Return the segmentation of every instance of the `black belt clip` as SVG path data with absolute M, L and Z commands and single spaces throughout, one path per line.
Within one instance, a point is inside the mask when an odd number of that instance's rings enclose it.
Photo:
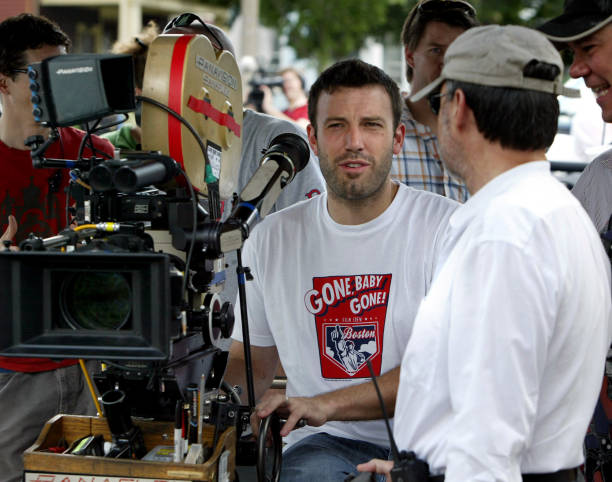
M 416 457 L 416 454 L 412 451 L 409 452 L 403 451 L 399 455 L 399 461 L 395 462 L 390 474 L 392 482 L 428 482 L 429 478 L 429 468 L 427 462 Z

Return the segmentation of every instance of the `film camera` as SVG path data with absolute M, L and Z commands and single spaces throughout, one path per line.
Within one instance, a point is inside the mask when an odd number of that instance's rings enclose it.
M 67 229 L 48 239 L 31 236 L 20 244 L 20 251 L 0 251 L 0 313 L 4 321 L 0 336 L 0 352 L 2 356 L 107 359 L 111 368 L 95 376 L 100 393 L 115 389 L 125 393 L 132 414 L 167 420 L 175 416 L 175 401 L 186 399 L 187 389 L 195 384 L 214 394 L 220 388 L 228 354 L 221 349 L 233 328 L 233 308 L 220 300 L 225 278 L 224 254 L 239 250 L 256 222 L 267 214 L 282 190 L 308 162 L 309 148 L 302 138 L 293 134 L 279 135 L 263 152 L 259 168 L 238 196 L 235 192 L 240 159 L 242 116 L 242 96 L 239 70 L 231 53 L 215 49 L 203 35 L 160 35 L 151 45 L 144 78 L 142 123 L 144 151 L 108 159 L 98 156 L 68 160 L 46 158 L 45 151 L 57 138 L 29 138 L 35 168 L 69 169 L 76 228 Z M 110 114 L 125 113 L 135 109 L 132 62 L 128 55 L 62 55 L 31 65 L 28 69 L 35 119 L 55 132 L 58 127 L 97 120 Z M 220 430 L 237 422 L 237 401 L 213 395 L 207 421 Z M 126 433 L 132 432 L 123 407 L 117 424 Z M 229 214 L 221 212 L 221 201 L 233 196 L 233 207 Z M 90 144 L 96 123 L 88 129 L 82 145 Z M 88 102 L 73 102 L 76 97 Z
M 253 76 L 249 83 L 251 89 L 244 104 L 255 106 L 253 108 L 259 112 L 263 112 L 262 104 L 264 95 L 264 93 L 260 86 L 266 86 L 270 88 L 279 87 L 283 87 L 283 80 L 281 76 L 275 76 L 267 74 L 263 69 L 259 69 Z

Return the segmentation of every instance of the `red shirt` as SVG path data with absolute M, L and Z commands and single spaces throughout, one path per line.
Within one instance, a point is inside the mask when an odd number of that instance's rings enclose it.
M 294 120 L 304 119 L 308 120 L 308 106 L 306 103 L 305 105 L 298 107 L 294 109 L 288 109 L 284 111 L 282 112 L 289 117 Z
M 17 219 L 18 231 L 13 241 L 17 244 L 31 232 L 43 237 L 48 237 L 56 234 L 66 226 L 66 205 L 67 195 L 65 191 L 69 180 L 68 169 L 34 169 L 29 150 L 13 149 L 0 141 L 0 220 L 2 233 L 7 227 L 8 216 L 12 214 Z M 84 132 L 73 128 L 59 128 L 60 138 L 45 151 L 45 157 L 51 158 L 76 160 L 80 143 Z M 78 363 L 74 360 L 64 360 L 57 362 L 41 358 L 24 358 L 0 357 L 0 368 L 23 372 L 34 372 L 45 371 Z M 94 136 L 93 141 L 96 148 L 112 156 L 114 148 L 110 142 Z M 84 149 L 83 157 L 90 157 L 92 154 L 90 149 Z

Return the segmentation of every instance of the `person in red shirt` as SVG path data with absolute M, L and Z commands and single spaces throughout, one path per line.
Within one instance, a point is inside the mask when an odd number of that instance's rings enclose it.
M 21 14 L 0 22 L 0 100 L 3 106 L 0 121 L 0 218 L 3 240 L 9 239 L 18 244 L 31 232 L 43 237 L 54 235 L 69 224 L 66 214 L 68 175 L 66 169 L 34 169 L 29 149 L 23 141 L 34 134 L 49 138 L 50 130 L 35 122 L 32 112 L 27 65 L 53 56 L 65 54 L 70 46 L 70 40 L 58 26 L 46 18 L 29 14 Z M 0 473 L 4 481 L 21 481 L 23 468 L 22 452 L 34 442 L 47 420 L 58 413 L 89 414 L 94 412 L 93 403 L 76 360 L 53 360 L 38 358 L 18 358 L 0 357 L 0 406 L 2 413 L 0 420 Z M 85 132 L 70 128 L 58 128 L 59 138 L 44 154 L 50 158 L 77 159 L 79 147 Z M 94 136 L 93 143 L 98 155 L 103 152 L 112 157 L 113 147 L 109 142 Z M 87 147 L 82 155 L 89 157 L 93 154 Z
M 283 92 L 288 102 L 288 107 L 282 112 L 274 105 L 270 89 L 266 86 L 261 86 L 264 96 L 262 103 L 262 108 L 264 112 L 275 117 L 292 121 L 305 129 L 309 125 L 308 114 L 308 100 L 305 89 L 305 81 L 301 74 L 296 70 L 292 68 L 286 68 L 280 72 L 283 82 Z

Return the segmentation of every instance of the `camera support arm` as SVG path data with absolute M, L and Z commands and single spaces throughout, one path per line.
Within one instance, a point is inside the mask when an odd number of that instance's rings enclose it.
M 247 385 L 248 405 L 251 410 L 255 408 L 256 402 L 255 398 L 253 376 L 251 355 L 250 346 L 250 339 L 248 323 L 248 319 L 246 301 L 246 292 L 245 285 L 246 281 L 252 279 L 249 268 L 244 268 L 242 264 L 241 250 L 239 248 L 236 253 L 237 257 L 237 264 L 238 286 L 241 314 L 241 322 L 243 337 L 243 341 L 245 361 L 245 372 Z
M 31 156 L 34 168 L 80 168 L 87 169 L 91 166 L 88 160 L 72 160 L 45 158 L 44 155 L 49 146 L 59 139 L 59 134 L 56 129 L 52 129 L 50 134 L 47 140 L 44 140 L 43 136 L 39 135 L 31 136 L 26 139 L 24 145 L 31 148 Z

